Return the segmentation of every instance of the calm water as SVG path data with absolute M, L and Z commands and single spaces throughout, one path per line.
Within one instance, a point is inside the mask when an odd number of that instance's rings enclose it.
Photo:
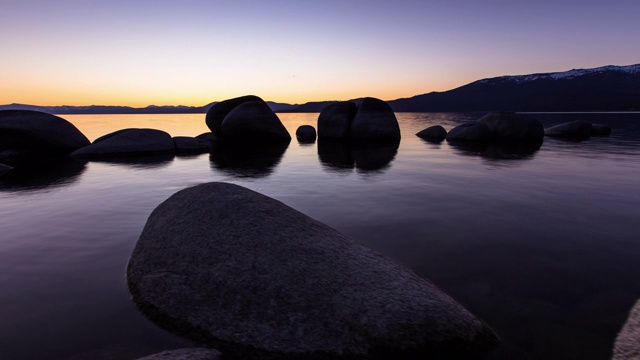
M 16 174 L 0 181 L 0 359 L 131 359 L 163 350 L 193 345 L 188 341 L 167 333 L 139 314 L 130 299 L 125 280 L 125 266 L 148 215 L 161 202 L 180 189 L 202 182 L 223 181 L 239 184 L 275 198 L 347 234 L 355 240 L 396 259 L 430 279 L 486 321 L 503 337 L 503 343 L 491 359 L 610 359 L 612 343 L 634 301 L 640 296 L 640 114 L 531 114 L 547 125 L 577 119 L 609 124 L 613 129 L 612 137 L 573 142 L 546 139 L 540 149 L 459 149 L 445 143 L 430 144 L 412 135 L 429 125 L 442 124 L 447 130 L 464 121 L 478 118 L 481 114 L 438 113 L 402 114 L 398 115 L 403 137 L 398 148 L 353 148 L 323 144 L 301 145 L 294 139 L 287 148 L 247 158 L 235 153 L 158 159 L 145 164 L 95 162 L 58 164 L 29 176 Z M 177 135 L 197 135 L 206 131 L 203 114 L 183 115 L 64 115 L 91 139 L 124 127 L 155 127 Z M 315 124 L 318 114 L 278 114 L 291 134 L 302 124 Z

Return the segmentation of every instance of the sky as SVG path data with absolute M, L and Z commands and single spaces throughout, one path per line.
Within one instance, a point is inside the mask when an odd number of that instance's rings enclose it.
M 0 104 L 17 103 L 39 105 L 181 105 L 198 106 L 251 93 L 272 101 L 292 103 L 327 100 L 344 100 L 366 96 L 389 100 L 436 91 L 446 91 L 483 78 L 615 65 L 640 64 L 640 0 L 581 1 L 567 0 L 432 0 L 410 1 L 344 0 L 340 1 L 238 0 L 232 1 L 168 0 L 3 0 L 0 10 Z

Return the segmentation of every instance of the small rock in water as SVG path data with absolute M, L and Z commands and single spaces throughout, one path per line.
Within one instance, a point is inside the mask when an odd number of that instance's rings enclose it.
M 578 120 L 570 122 L 564 123 L 545 129 L 545 135 L 550 137 L 554 137 L 572 139 L 580 140 L 587 139 L 591 136 L 592 132 L 592 124 L 581 120 Z
M 434 141 L 439 142 L 443 141 L 447 135 L 447 131 L 440 125 L 435 125 L 422 130 L 415 135 L 426 140 L 430 140 Z
M 316 131 L 314 127 L 310 125 L 300 125 L 296 131 L 296 136 L 299 141 L 304 142 L 314 142 L 316 139 Z

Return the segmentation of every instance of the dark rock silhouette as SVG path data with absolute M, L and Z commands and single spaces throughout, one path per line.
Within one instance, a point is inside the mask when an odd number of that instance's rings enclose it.
M 144 129 L 130 128 L 113 132 L 96 139 L 92 144 L 74 151 L 71 155 L 76 157 L 91 158 L 102 158 L 168 154 L 172 155 L 175 154 L 175 146 L 173 140 L 169 134 L 163 131 L 154 129 Z
M 215 142 L 210 154 L 210 159 L 213 170 L 214 169 L 235 177 L 246 178 L 256 178 L 265 177 L 271 174 L 275 168 L 280 162 L 289 144 L 288 142 L 280 142 L 271 144 L 259 143 L 237 143 L 225 141 Z
M 362 98 L 357 107 L 357 111 L 355 116 L 351 121 L 349 133 L 349 138 L 364 139 L 396 139 L 401 137 L 399 125 L 392 109 L 386 102 L 375 98 Z
M 446 137 L 446 141 L 488 141 L 491 137 L 491 133 L 488 127 L 483 123 L 477 121 L 465 123 L 455 127 L 449 131 Z
M 638 300 L 630 312 L 628 319 L 618 335 L 615 342 L 614 347 L 612 360 L 636 360 L 640 358 L 640 300 Z
M 564 123 L 545 129 L 545 135 L 551 137 L 581 140 L 587 139 L 591 136 L 592 132 L 592 127 L 591 123 L 579 120 L 570 122 Z
M 400 265 L 347 238 L 333 229 L 273 199 L 233 184 L 207 183 L 182 190 L 158 206 L 150 216 L 128 264 L 127 279 L 134 300 L 140 309 L 151 318 L 196 340 L 227 346 L 221 350 L 232 358 L 235 350 L 276 354 L 281 357 L 325 354 L 331 356 L 419 353 L 428 358 L 430 354 L 447 354 L 449 358 L 478 357 L 478 352 L 494 347 L 499 342 L 493 331 L 433 284 Z
M 245 102 L 252 101 L 263 101 L 260 97 L 252 95 L 249 95 L 240 97 L 226 100 L 216 103 L 207 111 L 205 119 L 206 124 L 213 133 L 219 135 L 221 134 L 221 130 L 222 122 L 229 112 L 239 105 Z
M 447 131 L 440 125 L 435 125 L 422 130 L 415 135 L 430 142 L 440 142 L 445 139 L 447 135 Z
M 213 146 L 210 140 L 209 141 L 192 137 L 180 136 L 173 137 L 175 149 L 177 155 L 189 155 L 206 153 L 210 151 Z
M 357 110 L 355 103 L 348 101 L 343 101 L 341 102 L 333 103 L 323 108 L 319 115 L 317 125 L 319 138 L 345 138 L 349 136 L 349 130 L 352 119 L 354 118 Z
M 210 143 L 213 142 L 217 141 L 219 138 L 219 137 L 211 132 L 206 132 L 195 137 L 196 139 L 203 140 Z
M 0 112 L 0 152 L 9 151 L 16 153 L 21 153 L 21 157 L 14 157 L 14 160 L 27 161 L 43 157 L 65 156 L 71 152 L 90 143 L 88 139 L 73 125 L 67 121 L 57 116 L 41 112 L 25 110 L 5 110 Z
M 611 127 L 601 124 L 592 124 L 591 135 L 594 136 L 609 136 L 611 133 Z
M 222 358 L 222 356 L 220 352 L 214 349 L 202 348 L 184 348 L 186 349 L 181 349 L 165 351 L 160 353 L 146 356 L 137 360 L 218 360 Z
M 225 117 L 221 125 L 221 134 L 226 138 L 234 141 L 251 142 L 277 142 L 290 141 L 291 137 L 288 132 L 275 113 L 262 101 L 247 101 L 233 108 Z
M 478 122 L 484 123 L 488 128 L 491 134 L 491 137 L 497 139 L 525 139 L 544 138 L 544 127 L 539 121 L 528 116 L 511 112 L 494 112 L 486 115 L 479 119 Z
M 296 131 L 296 137 L 300 143 L 311 143 L 315 142 L 316 138 L 316 131 L 314 127 L 310 125 L 300 125 Z

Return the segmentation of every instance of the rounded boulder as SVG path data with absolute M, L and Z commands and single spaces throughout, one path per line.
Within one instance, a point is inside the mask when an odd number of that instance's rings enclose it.
M 275 113 L 269 107 L 264 101 L 248 101 L 237 106 L 227 114 L 222 123 L 221 130 L 224 137 L 230 139 L 238 141 L 255 141 L 260 142 L 283 141 L 290 141 L 291 137 L 286 129 Z
M 445 139 L 447 135 L 447 131 L 440 125 L 435 125 L 422 130 L 415 135 L 426 140 L 436 141 L 439 142 Z
M 175 146 L 172 137 L 167 133 L 163 131 L 155 129 L 145 129 L 131 128 L 117 131 L 103 136 L 95 140 L 92 144 L 79 149 L 75 151 L 70 155 L 74 156 L 88 158 L 114 157 L 171 154 L 175 154 Z
M 592 127 L 591 123 L 579 120 L 563 123 L 549 128 L 545 130 L 545 135 L 551 137 L 574 139 L 580 140 L 587 139 L 591 136 L 592 132 Z
M 296 133 L 296 138 L 301 142 L 314 142 L 316 139 L 316 131 L 314 127 L 310 125 L 302 125 L 297 128 Z
M 356 113 L 357 109 L 356 105 L 352 102 L 346 101 L 341 101 L 329 105 L 323 108 L 319 115 L 317 123 L 318 133 L 318 138 L 330 138 L 335 139 L 348 137 L 349 133 L 350 124 Z
M 357 112 L 350 124 L 349 137 L 360 139 L 399 139 L 401 136 L 399 125 L 394 113 L 390 106 L 386 102 L 379 99 L 367 97 L 362 99 L 357 107 Z
M 455 127 L 449 131 L 446 137 L 446 141 L 488 141 L 491 137 L 491 133 L 487 125 L 481 122 L 475 121 L 471 122 L 465 123 Z
M 498 139 L 529 139 L 544 138 L 544 126 L 537 120 L 528 116 L 511 112 L 494 112 L 481 117 L 478 121 L 487 125 L 492 137 Z
M 37 111 L 21 110 L 2 110 L 0 113 L 0 151 L 11 149 L 18 149 L 48 155 L 55 155 L 57 154 L 66 155 L 75 150 L 90 144 L 89 140 L 72 124 L 66 120 L 57 116 Z
M 127 282 L 137 306 L 153 320 L 184 335 L 212 344 L 226 344 L 224 354 L 244 351 L 291 356 L 322 354 L 336 356 L 413 353 L 426 354 L 450 354 L 456 358 L 493 347 L 498 341 L 494 331 L 430 282 L 397 263 L 362 246 L 333 229 L 273 199 L 237 185 L 225 183 L 206 183 L 179 191 L 157 207 L 150 216 L 135 247 L 127 268 Z
M 220 135 L 222 123 L 224 119 L 234 108 L 243 103 L 251 101 L 263 101 L 260 97 L 253 95 L 248 95 L 222 101 L 215 104 L 207 111 L 205 119 L 206 124 L 212 132 L 213 134 Z

